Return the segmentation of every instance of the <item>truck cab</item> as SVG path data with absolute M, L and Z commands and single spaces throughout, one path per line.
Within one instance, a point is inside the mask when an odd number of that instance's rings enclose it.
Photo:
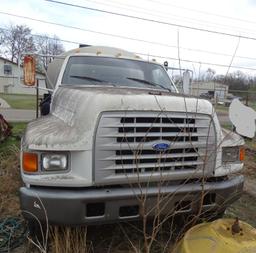
M 21 207 L 27 220 L 35 219 L 53 224 L 68 225 L 78 225 L 99 224 L 140 218 L 147 213 L 151 216 L 155 216 L 155 210 L 161 210 L 161 216 L 176 213 L 195 214 L 209 212 L 218 214 L 223 212 L 228 206 L 240 197 L 243 187 L 243 176 L 239 174 L 243 167 L 243 139 L 235 133 L 222 130 L 215 111 L 211 103 L 207 100 L 180 94 L 163 66 L 159 63 L 144 60 L 132 53 L 120 49 L 104 47 L 88 47 L 72 50 L 55 59 L 49 66 L 47 72 L 47 84 L 54 89 L 51 102 L 50 113 L 29 123 L 22 140 L 21 149 L 21 173 L 24 184 L 20 189 Z

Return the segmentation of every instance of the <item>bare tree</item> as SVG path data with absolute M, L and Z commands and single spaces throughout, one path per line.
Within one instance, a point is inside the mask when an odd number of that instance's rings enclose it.
M 60 40 L 56 35 L 52 38 L 51 38 L 46 35 L 37 35 L 35 41 L 36 39 L 36 45 L 38 53 L 45 55 L 44 57 L 41 57 L 41 63 L 46 70 L 47 68 L 47 67 L 52 58 L 51 56 L 54 55 L 58 55 L 64 52 L 64 47 Z
M 205 81 L 212 81 L 213 80 L 216 73 L 216 71 L 214 69 L 210 68 L 208 68 L 205 73 L 204 76 Z
M 34 52 L 36 48 L 34 42 L 33 37 L 31 34 L 31 29 L 28 27 L 24 25 L 10 25 L 5 29 L 1 29 L 0 32 L 0 37 L 1 53 L 2 53 L 8 58 L 12 61 L 18 63 L 18 59 L 20 54 L 27 52 Z

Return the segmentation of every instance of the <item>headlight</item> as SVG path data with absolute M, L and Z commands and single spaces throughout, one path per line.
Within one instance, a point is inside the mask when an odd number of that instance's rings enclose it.
M 42 154 L 42 170 L 51 171 L 62 170 L 66 170 L 68 167 L 68 159 L 67 154 L 62 154 L 56 153 L 50 154 L 44 153 L 46 154 Z
M 243 161 L 244 159 L 244 148 L 242 147 L 237 146 L 233 147 L 223 147 L 222 150 L 222 161 L 223 163 L 234 162 Z

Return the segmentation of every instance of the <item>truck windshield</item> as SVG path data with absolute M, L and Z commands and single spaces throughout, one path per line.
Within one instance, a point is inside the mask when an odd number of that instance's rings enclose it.
M 168 90 L 172 92 L 176 92 L 176 89 L 168 75 L 162 66 L 157 64 L 134 60 L 106 57 L 78 56 L 73 56 L 69 58 L 62 80 L 63 85 L 106 85 L 110 84 L 116 86 L 143 87 Z

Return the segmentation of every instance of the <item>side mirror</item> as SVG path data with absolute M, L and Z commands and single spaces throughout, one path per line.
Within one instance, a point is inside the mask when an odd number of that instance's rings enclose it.
M 50 102 L 46 102 L 42 104 L 41 109 L 41 115 L 44 116 L 48 115 L 50 112 Z
M 165 61 L 164 64 L 165 69 L 168 70 L 168 61 Z
M 24 82 L 24 84 L 27 86 L 35 86 L 36 80 L 36 72 L 35 70 L 36 62 L 34 57 L 30 55 L 26 55 L 24 58 L 23 64 Z
M 43 100 L 41 101 L 40 105 L 41 115 L 44 116 L 48 115 L 50 112 L 51 96 L 51 94 L 44 94 Z

